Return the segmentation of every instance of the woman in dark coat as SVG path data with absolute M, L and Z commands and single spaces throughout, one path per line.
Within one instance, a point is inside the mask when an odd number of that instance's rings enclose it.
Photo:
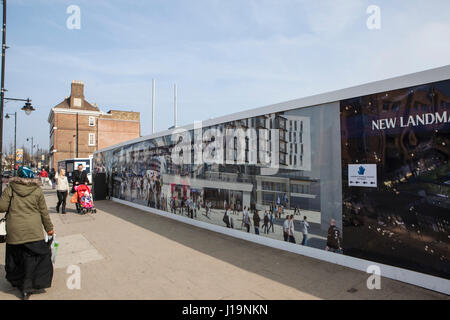
M 44 228 L 48 235 L 53 236 L 53 225 L 50 219 L 42 190 L 32 171 L 25 167 L 20 167 L 18 171 L 18 177 L 11 179 L 8 185 L 3 192 L 0 201 L 0 212 L 7 212 L 6 219 L 6 256 L 5 267 L 7 280 L 21 291 L 23 299 L 28 299 L 33 290 L 50 288 L 53 275 L 53 265 L 51 259 L 51 250 L 49 244 L 45 241 Z

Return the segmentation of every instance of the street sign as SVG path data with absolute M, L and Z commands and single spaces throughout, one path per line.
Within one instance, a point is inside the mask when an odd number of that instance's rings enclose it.
M 364 187 L 368 187 L 377 188 L 377 168 L 376 164 L 348 164 L 348 180 L 349 186 Z
M 18 163 L 22 164 L 23 162 L 23 149 L 16 149 L 16 163 Z

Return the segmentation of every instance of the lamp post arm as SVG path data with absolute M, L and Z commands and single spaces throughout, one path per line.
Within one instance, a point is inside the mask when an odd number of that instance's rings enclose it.
M 4 100 L 17 101 L 29 102 L 32 100 L 28 98 L 29 99 L 24 99 L 12 98 L 8 98 L 4 97 Z

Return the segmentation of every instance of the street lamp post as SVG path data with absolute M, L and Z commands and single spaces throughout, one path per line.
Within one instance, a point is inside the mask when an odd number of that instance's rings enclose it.
M 5 88 L 4 90 L 5 74 L 5 64 L 6 42 L 6 0 L 3 0 L 3 13 L 2 36 L 2 58 L 1 77 L 0 100 L 0 158 L 0 172 L 3 173 L 3 118 L 4 100 L 4 94 Z M 3 174 L 0 178 L 0 196 L 2 193 L 2 186 Z
M 3 162 L 2 164 L 3 156 L 3 122 L 4 106 L 5 100 L 16 101 L 25 101 L 26 103 L 22 109 L 28 116 L 34 109 L 31 104 L 31 100 L 29 99 L 5 98 L 5 92 L 7 91 L 5 88 L 5 59 L 7 46 L 6 45 L 6 20 L 7 4 L 7 0 L 2 0 L 3 17 L 2 28 L 2 47 L 1 72 L 0 105 L 0 174 L 4 173 L 3 172 Z M 0 181 L 0 196 L 2 193 L 2 175 Z
M 31 140 L 30 157 L 30 167 L 33 167 L 33 150 L 35 146 L 34 145 L 33 141 L 34 137 L 27 138 L 27 141 L 30 141 L 31 138 Z
M 25 105 L 20 109 L 24 111 L 26 115 L 30 115 L 32 111 L 35 111 L 35 109 L 31 104 L 31 99 L 8 98 L 4 97 L 4 92 L 5 90 L 2 86 L 1 91 L 1 104 L 0 117 L 1 115 L 0 122 L 0 148 L 1 152 L 0 153 L 2 159 L 3 155 L 3 116 L 4 104 L 4 100 L 13 101 L 20 101 L 25 102 Z M 2 192 L 2 179 L 0 179 L 0 196 Z M 0 172 L 3 172 L 3 166 L 1 160 L 0 163 Z M 17 124 L 17 115 L 16 117 L 17 112 L 15 112 L 16 126 Z M 4 66 L 3 64 L 2 68 L 2 72 L 3 72 Z M 14 160 L 15 166 L 16 164 L 16 160 Z M 14 173 L 15 171 L 16 170 L 14 166 Z M 16 150 L 16 145 L 15 148 Z M 14 157 L 16 156 L 15 154 Z
M 16 136 L 17 128 L 17 112 L 13 113 L 15 114 L 11 114 L 7 113 L 5 117 L 7 119 L 11 118 L 10 117 L 10 116 L 14 116 L 15 120 L 14 135 L 14 164 L 13 175 L 16 176 L 17 156 L 17 143 L 16 139 L 17 135 Z
M 39 157 L 40 151 L 39 144 L 36 145 L 36 151 L 37 149 L 36 153 L 35 157 L 36 157 L 35 161 L 36 163 L 36 167 L 39 161 Z M 42 168 L 42 165 L 41 166 Z

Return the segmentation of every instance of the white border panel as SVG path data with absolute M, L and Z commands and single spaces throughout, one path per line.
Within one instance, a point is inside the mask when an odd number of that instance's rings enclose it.
M 450 79 L 450 65 L 441 67 L 379 81 L 325 93 L 302 98 L 289 101 L 248 110 L 216 118 L 203 121 L 201 126 L 206 127 L 222 123 L 273 113 L 287 111 L 299 108 L 309 107 L 372 94 L 399 89 Z M 150 139 L 170 135 L 176 129 L 169 129 L 121 143 L 96 151 L 96 153 L 114 149 L 118 147 Z M 194 123 L 176 128 L 189 130 L 194 128 Z
M 230 236 L 242 239 L 270 247 L 294 253 L 347 267 L 361 271 L 366 272 L 368 266 L 375 265 L 381 269 L 381 276 L 407 283 L 449 295 L 450 295 L 450 280 L 391 266 L 340 254 L 329 252 L 324 250 L 307 247 L 265 237 L 204 222 L 195 220 L 160 210 L 155 209 L 116 198 L 112 198 L 113 201 L 144 211 L 162 216 L 198 227 Z

